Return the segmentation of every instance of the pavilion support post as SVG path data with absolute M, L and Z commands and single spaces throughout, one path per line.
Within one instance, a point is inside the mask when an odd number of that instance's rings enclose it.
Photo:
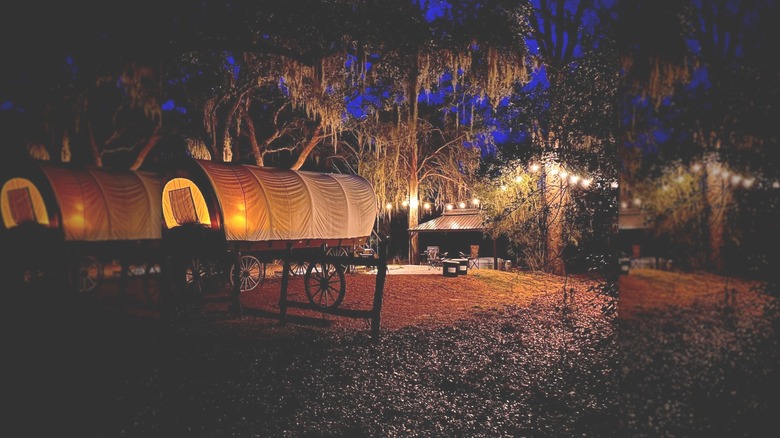
M 287 294 L 290 272 L 290 266 L 292 258 L 292 243 L 287 243 L 287 247 L 283 257 L 283 272 L 281 282 L 279 305 L 280 311 L 280 322 L 283 326 L 286 322 L 287 310 L 288 307 Z
M 242 254 L 240 248 L 236 247 L 234 254 L 234 268 L 232 274 L 233 285 L 231 297 L 231 303 L 229 309 L 231 314 L 236 317 L 241 317 L 243 312 L 240 299 L 241 287 L 241 278 L 243 274 L 241 270 L 241 262 Z
M 374 298 L 371 314 L 371 337 L 374 342 L 378 341 L 380 333 L 381 310 L 383 301 L 383 294 L 385 281 L 387 273 L 388 240 L 387 238 L 379 243 L 379 262 L 377 268 L 377 273 Z
M 493 265 L 495 270 L 500 270 L 498 265 L 497 250 L 497 242 L 496 238 L 493 238 L 493 260 L 494 264 Z

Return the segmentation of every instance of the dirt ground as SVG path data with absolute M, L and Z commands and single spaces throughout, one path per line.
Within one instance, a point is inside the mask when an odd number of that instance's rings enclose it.
M 759 309 L 759 302 L 767 299 L 766 295 L 759 293 L 762 283 L 706 273 L 691 273 L 645 269 L 634 269 L 627 275 L 622 275 L 618 283 L 619 291 L 619 318 L 630 318 L 640 313 L 663 310 L 669 307 L 687 308 L 697 304 L 719 304 L 728 302 L 748 309 L 752 308 Z
M 382 330 L 393 330 L 410 326 L 432 327 L 449 325 L 478 311 L 503 308 L 508 305 L 522 305 L 530 303 L 533 299 L 553 293 L 561 293 L 563 287 L 584 291 L 595 285 L 598 281 L 580 277 L 560 277 L 548 274 L 517 271 L 497 271 L 486 269 L 470 269 L 467 274 L 456 277 L 445 277 L 439 272 L 420 266 L 391 266 L 385 282 L 381 321 Z M 227 318 L 227 303 L 215 298 L 229 294 L 229 285 L 225 284 L 219 294 L 205 296 L 204 312 L 218 324 L 230 325 L 239 324 L 251 327 L 268 327 L 278 325 L 281 278 L 269 268 L 268 277 L 254 290 L 241 293 L 244 314 L 242 318 Z M 376 275 L 371 273 L 345 274 L 346 292 L 340 309 L 370 309 L 372 305 Z M 291 323 L 338 329 L 367 329 L 371 326 L 368 320 L 329 315 L 314 311 L 290 308 L 287 314 Z M 148 306 L 142 292 L 141 278 L 131 277 L 128 286 L 128 313 L 154 318 L 158 316 L 153 306 Z M 116 307 L 118 286 L 116 280 L 105 280 L 94 290 L 94 297 L 108 307 Z M 290 277 L 288 292 L 288 300 L 307 302 L 302 276 Z M 414 275 L 395 275 L 410 272 Z

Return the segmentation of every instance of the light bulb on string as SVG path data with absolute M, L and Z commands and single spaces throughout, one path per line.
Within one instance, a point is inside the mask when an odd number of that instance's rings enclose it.
M 530 166 L 530 170 L 533 172 L 538 172 L 540 168 L 541 167 L 537 164 L 535 163 Z
M 521 175 L 517 175 L 514 179 L 515 182 L 517 183 L 521 183 L 523 181 L 523 177 Z
M 619 187 L 619 183 L 617 181 L 613 181 L 610 185 L 611 188 L 616 189 Z
M 417 208 L 419 205 L 419 201 L 417 198 L 413 198 L 409 201 L 409 205 L 413 208 Z
M 571 184 L 576 184 L 579 180 L 579 176 L 575 175 L 572 175 L 569 180 Z
M 702 168 L 701 164 L 699 163 L 694 163 L 692 166 L 693 173 L 694 172 L 699 172 Z
M 501 187 L 500 187 L 502 191 L 507 191 L 508 189 L 506 185 L 501 185 Z
M 583 179 L 581 183 L 582 187 L 587 188 L 591 185 L 592 181 L 591 179 Z
M 406 200 L 404 200 L 403 202 L 402 200 L 402 205 L 403 207 L 407 207 L 409 204 L 410 203 Z
M 453 209 L 453 205 L 451 204 L 447 204 L 446 206 L 446 210 L 451 210 Z
M 480 202 L 477 198 L 473 198 L 475 199 L 472 199 L 472 203 L 474 206 L 478 206 Z
M 387 210 L 391 210 L 392 208 L 392 203 L 387 203 L 385 207 Z
M 780 188 L 780 183 L 779 181 L 775 181 L 772 183 L 772 187 L 775 189 L 776 189 Z
M 461 209 L 466 207 L 466 206 L 465 202 L 460 202 L 458 205 Z
M 424 202 L 423 208 L 426 210 L 430 210 L 431 208 L 431 204 L 426 202 L 425 204 Z

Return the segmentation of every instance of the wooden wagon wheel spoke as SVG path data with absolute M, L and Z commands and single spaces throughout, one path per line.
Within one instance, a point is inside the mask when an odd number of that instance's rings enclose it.
M 208 278 L 210 274 L 207 264 L 198 258 L 192 258 L 185 269 L 185 278 L 188 290 L 200 294 L 205 293 Z
M 240 278 L 240 292 L 250 291 L 256 288 L 262 281 L 265 275 L 265 265 L 260 262 L 256 257 L 249 255 L 242 256 L 239 264 L 240 268 L 239 278 Z M 231 268 L 229 277 L 231 286 L 234 286 L 234 274 L 235 264 Z
M 343 269 L 339 266 L 321 262 L 309 264 L 304 280 L 305 292 L 311 304 L 327 309 L 337 308 L 343 300 L 346 287 Z

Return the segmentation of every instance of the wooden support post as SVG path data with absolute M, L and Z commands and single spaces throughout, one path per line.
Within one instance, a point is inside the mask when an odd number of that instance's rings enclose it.
M 234 254 L 234 268 L 232 274 L 233 286 L 231 299 L 231 303 L 229 308 L 230 312 L 233 316 L 240 317 L 243 315 L 240 298 L 241 288 L 241 278 L 243 274 L 241 270 L 241 262 L 242 254 L 240 249 L 237 245 Z
M 281 283 L 279 304 L 280 312 L 280 322 L 283 326 L 286 322 L 287 304 L 287 293 L 290 271 L 290 265 L 292 257 L 292 243 L 287 243 L 287 248 L 283 257 L 283 271 Z
M 374 342 L 379 341 L 380 330 L 381 312 L 383 297 L 384 285 L 387 273 L 387 268 L 388 238 L 379 243 L 379 262 L 377 268 L 377 274 L 375 287 L 375 291 L 372 309 L 371 328 L 371 337 Z
M 120 308 L 122 312 L 126 312 L 127 304 L 127 288 L 129 273 L 129 265 L 126 257 L 122 257 L 119 259 L 120 267 L 120 276 L 118 288 L 118 299 Z

